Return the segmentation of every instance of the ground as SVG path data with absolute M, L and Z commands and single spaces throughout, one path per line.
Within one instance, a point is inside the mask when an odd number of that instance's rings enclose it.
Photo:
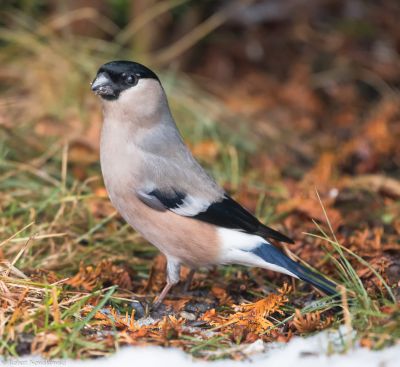
M 126 224 L 110 204 L 102 182 L 98 161 L 98 141 L 101 124 L 100 102 L 90 92 L 89 84 L 101 62 L 114 58 L 115 39 L 101 41 L 78 34 L 69 35 L 59 31 L 66 23 L 61 15 L 39 22 L 29 15 L 13 12 L 7 26 L 0 29 L 3 48 L 0 55 L 5 66 L 0 75 L 2 93 L 0 107 L 0 352 L 10 358 L 32 354 L 46 358 L 89 358 L 112 355 L 119 347 L 136 345 L 176 347 L 201 360 L 248 358 L 241 348 L 254 343 L 290 342 L 291 338 L 344 327 L 345 335 L 337 354 L 358 345 L 371 350 L 383 350 L 399 343 L 400 333 L 400 219 L 400 102 L 396 86 L 400 80 L 396 47 L 398 22 L 390 2 L 376 9 L 371 5 L 366 16 L 372 29 L 377 23 L 383 28 L 373 33 L 348 21 L 338 24 L 328 17 L 323 26 L 310 15 L 260 27 L 250 39 L 274 56 L 255 62 L 244 58 L 247 33 L 241 33 L 235 24 L 227 24 L 217 36 L 198 46 L 203 52 L 184 57 L 178 72 L 172 67 L 158 67 L 177 123 L 194 154 L 225 189 L 265 223 L 294 238 L 295 244 L 282 247 L 289 255 L 313 267 L 339 284 L 337 300 L 324 296 L 306 284 L 269 271 L 231 266 L 198 271 L 188 293 L 178 284 L 159 310 L 151 310 L 151 303 L 164 284 L 165 259 Z M 227 37 L 235 32 L 238 37 L 226 43 Z M 130 54 L 117 54 L 131 59 Z

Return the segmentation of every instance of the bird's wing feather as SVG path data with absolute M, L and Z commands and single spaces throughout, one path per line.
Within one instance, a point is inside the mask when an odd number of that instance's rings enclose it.
M 147 192 L 143 190 L 139 190 L 136 192 L 138 197 L 143 203 L 152 208 L 159 211 L 165 211 L 170 208 L 168 208 L 162 201 L 161 202 L 157 196 Z
M 213 203 L 208 207 L 206 211 L 198 213 L 194 218 L 226 228 L 237 229 L 250 234 L 258 235 L 267 239 L 271 238 L 283 242 L 294 243 L 294 241 L 279 232 L 272 229 L 264 225 L 260 221 L 233 199 L 227 195 L 225 195 L 222 201 Z
M 224 195 L 219 201 L 211 202 L 173 189 L 167 190 L 154 189 L 144 194 L 138 194 L 138 197 L 145 203 L 153 208 L 158 209 L 161 203 L 167 209 L 179 215 L 186 216 L 225 228 L 234 229 L 266 238 L 274 239 L 282 242 L 293 243 L 293 240 L 274 230 L 264 225 L 256 218 L 228 195 Z

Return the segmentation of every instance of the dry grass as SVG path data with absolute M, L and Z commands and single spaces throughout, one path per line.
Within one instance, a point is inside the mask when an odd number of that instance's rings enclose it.
M 400 312 L 395 292 L 397 285 L 389 282 L 385 272 L 392 264 L 380 262 L 388 250 L 397 253 L 400 227 L 394 219 L 399 210 L 396 180 L 391 181 L 391 196 L 381 195 L 381 186 L 372 193 L 384 202 L 391 230 L 385 235 L 377 228 L 357 228 L 335 235 L 340 219 L 344 227 L 353 228 L 354 223 L 341 216 L 326 188 L 338 184 L 345 191 L 350 182 L 335 180 L 332 167 L 340 164 L 341 157 L 323 156 L 298 184 L 276 172 L 269 187 L 265 185 L 265 171 L 272 172 L 263 150 L 244 137 L 248 133 L 238 125 L 243 116 L 233 116 L 223 103 L 212 98 L 183 75 L 163 71 L 162 76 L 176 118 L 196 155 L 226 189 L 242 195 L 240 199 L 253 208 L 263 220 L 283 222 L 301 246 L 290 250 L 343 283 L 341 301 L 321 297 L 302 284 L 284 285 L 289 279 L 257 270 L 231 266 L 196 275 L 190 295 L 172 295 L 159 312 L 149 312 L 149 305 L 162 286 L 165 263 L 156 250 L 131 229 L 115 212 L 106 195 L 101 179 L 98 161 L 98 137 L 101 121 L 98 103 L 89 91 L 89 83 L 99 65 L 110 58 L 131 58 L 132 52 L 123 47 L 127 39 L 158 14 L 182 3 L 172 0 L 163 7 L 156 7 L 122 31 L 92 10 L 70 13 L 39 22 L 24 14 L 12 12 L 12 27 L 0 29 L 0 38 L 5 45 L 0 53 L 0 62 L 4 65 L 0 77 L 6 87 L 0 103 L 0 353 L 12 356 L 33 352 L 48 357 L 86 358 L 111 354 L 120 345 L 152 344 L 178 347 L 201 358 L 246 357 L 241 349 L 235 347 L 261 339 L 267 342 L 275 340 L 286 341 L 296 334 L 308 334 L 343 322 L 356 334 L 344 342 L 343 351 L 358 340 L 370 348 L 380 348 L 399 341 Z M 77 17 L 91 21 L 99 21 L 114 41 L 107 41 L 68 34 L 62 31 Z M 322 177 L 323 199 L 326 208 L 308 193 L 314 177 Z M 396 119 L 390 101 L 377 112 L 389 122 Z M 343 313 L 332 313 L 333 307 L 343 307 Z M 135 59 L 150 59 L 149 55 L 135 55 Z M 302 230 L 313 232 L 305 240 Z M 257 170 L 252 162 L 258 152 Z M 316 218 L 317 229 L 308 218 Z

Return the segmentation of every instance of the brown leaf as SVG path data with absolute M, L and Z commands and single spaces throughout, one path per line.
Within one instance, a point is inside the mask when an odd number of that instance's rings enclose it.
M 180 312 L 184 307 L 190 300 L 190 298 L 181 298 L 177 300 L 164 300 L 163 303 L 165 305 L 171 309 L 176 313 Z
M 333 320 L 330 316 L 323 321 L 322 322 L 319 312 L 312 312 L 302 315 L 300 310 L 296 309 L 294 318 L 292 324 L 298 332 L 303 333 L 307 333 L 318 330 L 322 330 L 329 326 Z
M 218 299 L 220 305 L 229 305 L 229 306 L 233 305 L 233 301 L 231 297 L 228 294 L 225 289 L 217 286 L 213 286 L 211 290 L 212 294 Z
M 284 287 L 276 294 L 271 293 L 265 298 L 253 303 L 243 304 L 235 307 L 236 312 L 224 317 L 216 313 L 215 309 L 207 311 L 203 316 L 202 319 L 215 327 L 220 327 L 225 332 L 233 332 L 236 328 L 240 328 L 235 332 L 236 337 L 242 338 L 249 333 L 261 335 L 268 331 L 269 328 L 273 326 L 273 322 L 267 318 L 274 313 L 284 314 L 281 308 L 288 300 L 286 294 L 290 288 Z
M 105 284 L 110 285 L 117 285 L 122 288 L 127 289 L 132 289 L 132 282 L 129 274 L 127 270 L 119 266 L 114 265 L 108 261 L 104 260 L 95 267 L 91 266 L 85 266 L 81 263 L 79 271 L 75 276 L 69 279 L 66 283 L 76 288 L 80 288 L 85 290 L 90 291 Z
M 326 219 L 320 204 L 316 198 L 310 198 L 305 196 L 297 195 L 286 201 L 281 203 L 277 207 L 277 213 L 291 213 L 296 212 L 305 215 L 311 219 L 314 219 L 322 223 L 326 223 Z M 324 202 L 324 206 L 333 229 L 337 229 L 343 220 L 339 211 L 335 209 L 330 207 L 331 201 L 327 202 L 329 203 Z
M 205 140 L 193 146 L 192 151 L 193 155 L 202 160 L 206 162 L 213 163 L 217 157 L 219 153 L 219 147 L 215 140 Z
M 317 187 L 319 191 L 325 190 L 329 188 L 332 184 L 332 177 L 335 169 L 336 157 L 333 153 L 325 152 L 321 156 L 316 164 L 304 177 L 301 184 L 304 187 Z

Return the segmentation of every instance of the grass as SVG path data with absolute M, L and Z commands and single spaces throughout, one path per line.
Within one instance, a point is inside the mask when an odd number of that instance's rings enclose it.
M 332 248 L 328 253 L 341 279 L 341 300 L 335 300 L 331 297 L 326 297 L 303 307 L 302 314 L 308 314 L 328 310 L 335 307 L 341 307 L 343 312 L 335 315 L 335 324 L 339 325 L 343 320 L 346 330 L 342 341 L 342 352 L 350 349 L 356 341 L 368 338 L 375 340 L 374 347 L 378 349 L 385 346 L 393 344 L 399 338 L 398 331 L 398 317 L 394 312 L 391 316 L 386 312 L 382 312 L 382 308 L 396 310 L 396 301 L 390 288 L 381 276 L 370 265 L 357 255 L 342 246 L 336 238 L 322 202 L 318 196 L 332 235 L 328 236 L 319 224 L 315 224 L 322 235 L 310 234 L 327 242 Z M 118 301 L 121 297 L 112 297 L 116 290 L 116 286 L 83 295 L 79 293 L 78 299 L 72 297 L 65 305 L 57 301 L 61 293 L 68 293 L 61 283 L 52 285 L 2 276 L 1 280 L 7 286 L 12 287 L 19 286 L 30 292 L 40 291 L 42 296 L 41 305 L 37 310 L 34 318 L 30 319 L 32 330 L 24 324 L 24 329 L 30 330 L 37 336 L 45 333 L 57 336 L 59 343 L 48 356 L 53 357 L 80 357 L 85 349 L 91 351 L 90 355 L 106 355 L 110 350 L 110 346 L 86 340 L 81 334 L 83 329 L 89 326 L 95 314 L 113 300 Z M 228 335 L 202 339 L 184 334 L 180 340 L 187 342 L 186 349 L 195 356 L 214 355 L 225 356 L 223 350 L 230 347 Z M 372 270 L 382 283 L 386 291 L 377 298 L 370 296 L 347 257 L 346 252 Z M 289 305 L 284 312 L 290 316 L 282 320 L 276 320 L 275 329 L 292 321 L 295 316 L 295 309 Z M 3 351 L 16 357 L 17 344 L 2 341 Z M 93 308 L 81 319 L 83 312 L 89 301 L 100 296 L 99 300 Z M 33 226 L 30 224 L 9 239 L 11 240 Z M 16 265 L 26 245 L 16 256 L 11 263 Z M 35 323 L 35 316 L 45 321 L 38 327 Z M 92 228 L 101 229 L 100 222 Z M 44 352 L 46 347 L 38 350 Z
M 398 303 L 394 294 L 391 288 L 379 273 L 366 261 L 361 257 L 349 249 L 341 245 L 337 239 L 326 211 L 317 191 L 317 196 L 328 224 L 330 236 L 315 221 L 315 224 L 321 234 L 310 234 L 310 235 L 328 242 L 333 248 L 333 253 L 329 253 L 330 258 L 334 263 L 340 278 L 340 288 L 341 300 L 340 304 L 343 309 L 343 318 L 346 329 L 346 350 L 350 349 L 360 337 L 378 339 L 374 346 L 377 350 L 385 345 L 390 345 L 398 340 L 400 334 L 397 332 L 393 333 L 393 325 L 398 323 L 396 314 L 389 321 L 387 312 L 382 312 L 383 307 L 393 310 L 398 310 Z M 383 286 L 382 292 L 380 295 L 373 297 L 369 294 L 362 281 L 348 259 L 348 256 L 353 258 L 358 262 L 370 270 Z M 336 259 L 334 255 L 338 255 Z M 356 333 L 352 333 L 355 329 Z
M 0 107 L 5 117 L 0 123 L 0 292 L 2 307 L 0 311 L 0 354 L 15 356 L 30 352 L 48 357 L 83 358 L 109 355 L 121 345 L 153 344 L 178 347 L 200 358 L 220 358 L 235 355 L 237 346 L 253 341 L 254 335 L 246 331 L 223 332 L 220 326 L 210 335 L 211 325 L 200 326 L 193 332 L 188 321 L 181 325 L 181 310 L 160 315 L 161 321 L 151 329 L 139 326 L 139 309 L 129 301 L 134 298 L 148 305 L 158 291 L 159 284 L 146 288 L 151 274 L 162 273 L 154 261 L 157 251 L 130 228 L 116 213 L 105 194 L 97 159 L 97 139 L 91 129 L 99 129 L 101 117 L 97 100 L 89 93 L 89 83 L 99 65 L 108 59 L 123 58 L 149 59 L 149 55 L 137 54 L 124 46 L 129 38 L 157 15 L 184 2 L 170 1 L 151 9 L 124 30 L 113 30 L 112 24 L 104 23 L 112 35 L 113 42 L 64 34 L 59 31 L 76 17 L 76 13 L 42 22 L 20 13 L 11 13 L 13 28 L 0 30 L 0 38 L 5 46 L 0 53 L 0 61 L 6 66 L 1 76 L 7 85 Z M 271 317 L 274 326 L 258 337 L 266 341 L 290 338 L 290 334 L 312 335 L 327 318 L 332 317 L 331 325 L 336 327 L 344 323 L 343 351 L 350 348 L 358 341 L 376 350 L 399 341 L 400 315 L 396 296 L 381 274 L 362 257 L 341 243 L 335 234 L 327 211 L 318 195 L 327 229 L 319 222 L 314 222 L 318 231 L 307 236 L 316 245 L 325 244 L 323 264 L 333 278 L 341 279 L 341 300 L 316 296 L 297 284 L 289 296 L 289 302 Z M 233 115 L 218 101 L 196 86 L 190 78 L 180 73 L 163 71 L 161 76 L 175 116 L 187 141 L 219 183 L 235 194 L 244 191 L 246 200 L 256 191 L 255 212 L 266 223 L 282 223 L 290 213 L 277 211 L 278 204 L 290 198 L 287 186 L 280 179 L 274 182 L 274 189 L 267 189 L 258 172 L 249 163 L 254 153 L 263 153 L 241 126 L 242 117 Z M 217 315 L 232 315 L 236 310 L 211 293 L 215 284 L 221 284 L 236 304 L 247 304 L 263 298 L 282 284 L 282 278 L 274 277 L 267 281 L 264 273 L 234 266 L 228 266 L 209 273 L 201 273 L 195 282 L 196 295 L 188 302 L 194 307 L 217 308 Z M 370 270 L 381 285 L 378 292 L 370 293 L 357 271 L 360 265 Z M 298 307 L 304 316 L 319 314 L 320 322 L 303 321 L 303 333 L 293 326 Z M 195 39 L 211 26 L 223 21 L 220 14 L 197 31 Z M 84 281 L 78 286 L 69 281 L 86 271 Z M 97 15 L 87 11 L 78 16 L 96 20 Z M 102 317 L 104 310 L 117 313 L 112 317 Z M 333 314 L 328 310 L 341 307 L 344 312 Z M 205 313 L 193 311 L 198 320 Z M 190 36 L 182 43 L 186 47 L 191 41 Z M 179 44 L 163 55 L 177 51 Z
M 147 280 L 152 260 L 156 253 L 155 248 L 146 243 L 119 218 L 104 195 L 97 158 L 83 164 L 69 159 L 74 151 L 74 133 L 66 143 L 63 134 L 71 120 L 81 133 L 86 131 L 92 117 L 98 110 L 97 100 L 90 94 L 88 86 L 99 65 L 104 61 L 115 58 L 130 58 L 124 47 L 116 50 L 114 43 L 75 36 L 64 38 L 55 25 L 72 22 L 78 14 L 51 19 L 48 23 L 42 23 L 22 13 L 8 14 L 14 24 L 11 29 L 0 29 L 0 38 L 5 44 L 0 57 L 7 66 L 4 77 L 8 84 L 7 95 L 0 107 L 9 111 L 7 116 L 15 120 L 13 125 L 2 124 L 0 128 L 1 153 L 0 160 L 1 219 L 0 228 L 2 257 L 1 272 L 2 299 L 8 305 L 6 310 L 2 310 L 1 346 L 2 354 L 13 356 L 26 352 L 18 335 L 30 334 L 29 350 L 52 357 L 77 357 L 109 354 L 119 344 L 117 339 L 107 346 L 104 341 L 94 342 L 85 334 L 93 316 L 107 303 L 122 311 L 127 308 L 127 301 L 134 295 L 130 292 L 116 291 L 115 287 L 85 292 L 75 290 L 65 284 L 65 279 L 78 271 L 80 264 L 97 264 L 103 259 L 130 267 L 139 285 Z M 223 130 L 215 121 L 226 112 L 224 108 L 182 75 L 178 79 L 174 73 L 164 73 L 162 78 L 175 115 L 184 123 L 179 127 L 192 145 L 209 139 L 217 144 L 222 163 L 214 168 L 220 182 L 230 178 L 232 186 L 237 186 L 239 178 L 239 151 L 243 150 L 242 136 L 231 134 L 223 137 Z M 125 42 L 128 32 L 135 32 L 155 15 L 150 9 L 134 26 L 116 35 L 115 39 Z M 35 126 L 44 119 L 50 120 L 51 128 L 59 129 L 54 137 L 35 133 Z M 20 101 L 16 97 L 24 90 L 31 91 L 28 99 Z M 83 170 L 85 177 L 80 181 L 74 174 L 74 169 Z M 25 79 L 24 64 L 29 58 L 29 77 Z M 206 341 L 204 346 L 193 346 L 193 353 L 213 343 Z M 49 272 L 56 274 L 57 280 L 49 284 Z M 92 303 L 96 304 L 85 317 L 84 310 Z M 78 157 L 84 161 L 87 148 Z M 89 11 L 79 16 L 94 17 Z M 171 7 L 183 3 L 170 1 Z

